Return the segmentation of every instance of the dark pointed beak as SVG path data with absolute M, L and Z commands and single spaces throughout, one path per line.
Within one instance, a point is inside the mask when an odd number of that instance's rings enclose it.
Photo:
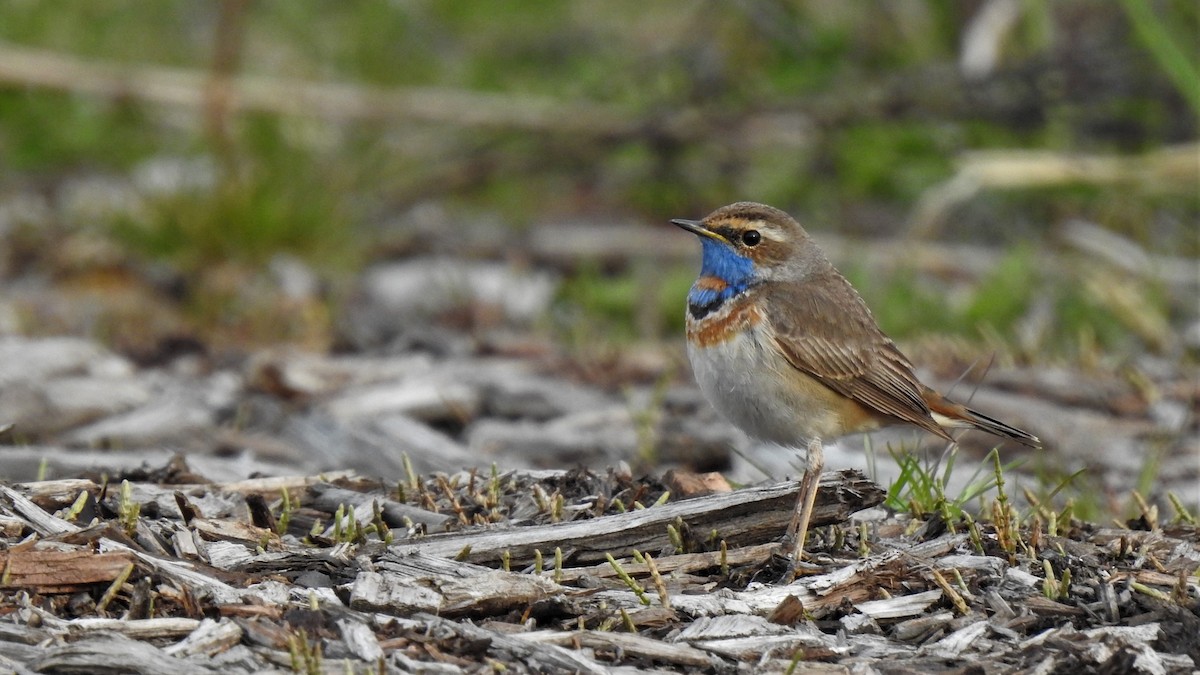
M 729 243 L 726 238 L 710 230 L 704 225 L 702 221 L 683 219 L 672 219 L 670 222 L 682 228 L 699 236 L 711 238 L 724 243 Z

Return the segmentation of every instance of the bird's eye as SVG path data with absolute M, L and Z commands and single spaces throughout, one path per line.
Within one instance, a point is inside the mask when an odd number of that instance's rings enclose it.
M 742 240 L 743 244 L 750 247 L 756 246 L 761 240 L 761 234 L 756 230 L 748 230 L 742 234 Z

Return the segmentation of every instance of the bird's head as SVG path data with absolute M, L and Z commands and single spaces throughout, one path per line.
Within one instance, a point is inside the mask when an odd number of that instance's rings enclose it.
M 703 252 L 701 277 L 714 277 L 733 287 L 746 287 L 760 281 L 790 281 L 801 280 L 820 266 L 828 265 L 824 256 L 797 221 L 781 210 L 755 202 L 739 202 L 717 209 L 702 220 L 673 219 L 672 223 L 699 236 Z

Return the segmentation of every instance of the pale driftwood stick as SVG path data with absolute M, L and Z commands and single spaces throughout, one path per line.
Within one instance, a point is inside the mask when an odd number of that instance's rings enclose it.
M 466 577 L 454 573 L 414 575 L 403 573 L 365 571 L 359 573 L 350 588 L 350 607 L 357 610 L 381 612 L 403 616 L 416 611 L 435 612 L 441 616 L 487 616 L 522 610 L 538 600 L 554 597 L 565 590 L 544 577 L 485 568 L 483 572 Z M 630 603 L 636 602 L 631 593 Z
M 699 570 L 711 569 L 721 564 L 721 551 L 709 551 L 700 553 L 675 555 L 656 558 L 655 563 L 661 575 L 667 575 L 675 572 L 686 573 Z M 770 543 L 728 549 L 724 561 L 731 566 L 740 566 L 764 561 L 780 549 L 778 543 Z M 620 576 L 610 563 L 605 562 L 592 566 L 567 568 L 561 572 L 561 582 L 568 583 L 585 577 L 608 578 Z M 648 564 L 622 561 L 622 569 L 632 577 L 650 576 Z
M 453 516 L 437 513 L 382 497 L 377 493 L 362 493 L 321 482 L 310 487 L 312 497 L 308 504 L 312 508 L 334 514 L 340 505 L 352 506 L 358 512 L 367 514 L 367 523 L 372 512 L 372 502 L 378 502 L 385 522 L 394 527 L 400 527 L 406 517 L 415 524 L 425 524 L 431 532 L 439 532 L 444 530 L 447 523 L 456 520 Z
M 797 494 L 798 484 L 790 482 L 766 487 L 758 487 L 675 502 L 660 506 L 587 520 L 521 528 L 499 528 L 430 536 L 393 545 L 390 549 L 395 554 L 421 553 L 438 557 L 457 557 L 467 546 L 471 549 L 465 559 L 477 562 L 494 562 L 507 550 L 514 564 L 526 564 L 534 558 L 536 549 L 550 555 L 556 547 L 574 552 L 573 563 L 603 560 L 605 552 L 624 556 L 634 549 L 656 553 L 671 545 L 665 528 L 679 520 L 689 528 L 695 538 L 704 539 L 713 531 L 731 547 L 746 546 L 770 542 L 780 537 L 791 515 Z M 822 475 L 812 521 L 814 527 L 843 521 L 855 512 L 881 503 L 885 495 L 881 489 L 855 470 Z
M 954 209 L 987 189 L 1040 188 L 1082 183 L 1096 186 L 1127 185 L 1155 192 L 1172 191 L 1182 194 L 1192 194 L 1200 174 L 1195 158 L 1200 146 L 1194 143 L 1187 143 L 1157 149 L 1139 156 L 1117 155 L 1085 155 L 1042 150 L 987 150 L 964 153 L 959 159 L 958 173 L 950 179 L 925 191 L 914 210 L 909 229 L 909 236 L 920 239 L 936 236 Z
M 60 479 L 35 482 L 19 483 L 18 487 L 25 491 L 27 497 L 36 503 L 49 503 L 63 505 L 72 503 L 81 492 L 88 491 L 98 492 L 100 486 L 91 480 L 83 479 Z
M 242 628 L 235 622 L 227 618 L 221 618 L 218 622 L 206 617 L 181 641 L 163 648 L 164 653 L 173 656 L 185 656 L 204 653 L 209 654 L 214 654 L 222 652 L 239 643 L 244 635 Z
M 5 654 L 0 654 L 0 669 L 5 669 L 5 672 L 11 672 L 17 675 L 34 675 L 34 671 L 27 669 L 19 662 L 9 658 Z M 38 648 L 29 645 L 16 645 L 9 648 L 25 649 L 31 651 Z
M 753 636 L 715 640 L 693 643 L 696 647 L 733 660 L 743 662 L 754 662 L 771 655 L 778 659 L 787 659 L 800 650 L 823 650 L 828 654 L 844 654 L 850 651 L 848 646 L 836 646 L 835 639 L 822 637 L 819 630 L 813 629 L 809 631 L 770 636 Z
M 611 672 L 609 668 L 588 658 L 579 652 L 548 644 L 540 644 L 523 640 L 517 637 L 475 626 L 467 622 L 452 622 L 429 614 L 418 614 L 414 618 L 427 623 L 431 630 L 453 634 L 472 640 L 484 640 L 489 646 L 489 650 L 499 650 L 525 660 L 533 672 L 566 672 L 603 674 Z
M 33 529 L 43 536 L 50 536 L 78 532 L 81 528 L 67 521 L 49 514 L 19 492 L 7 486 L 0 485 L 0 496 L 8 499 L 12 504 L 13 512 L 25 518 Z
M 41 672 L 93 672 L 152 673 L 177 673 L 183 675 L 209 675 L 212 671 L 206 667 L 185 659 L 171 657 L 149 643 L 132 639 L 121 634 L 112 632 L 62 644 L 46 646 L 44 656 L 32 664 L 34 670 Z
M 96 632 L 116 632 L 135 639 L 158 639 L 162 638 L 177 639 L 191 633 L 201 624 L 201 620 L 179 617 L 167 617 L 147 619 L 118 619 L 86 617 L 63 621 L 55 618 L 48 613 L 43 613 L 41 617 L 47 627 L 60 631 L 79 635 Z
M 1066 222 L 1061 229 L 1061 236 L 1064 241 L 1081 252 L 1101 259 L 1127 272 L 1147 278 L 1160 280 L 1173 286 L 1194 288 L 1200 284 L 1200 276 L 1197 272 L 1200 262 L 1193 258 L 1151 254 L 1135 242 L 1120 234 L 1086 221 L 1076 219 Z M 1200 145 L 1192 146 L 1193 158 L 1200 153 Z
M 514 638 L 534 644 L 548 644 L 570 647 L 578 645 L 595 648 L 618 650 L 656 661 L 698 668 L 705 668 L 713 665 L 714 657 L 706 652 L 684 644 L 676 644 L 636 634 L 589 630 L 568 632 L 547 630 L 525 633 L 513 633 Z
M 770 586 L 755 590 L 704 595 L 678 594 L 672 596 L 672 604 L 677 610 L 693 616 L 714 616 L 726 614 L 753 613 L 766 616 L 791 594 L 801 601 L 806 612 L 818 614 L 838 606 L 845 600 L 855 603 L 869 602 L 875 596 L 878 576 L 884 570 L 928 565 L 934 560 L 964 544 L 968 539 L 966 535 L 946 535 L 904 550 L 890 550 L 853 563 L 826 574 L 801 578 L 790 584 L 779 586 Z
M 174 486 L 176 490 L 184 491 L 188 489 L 201 488 L 213 489 L 231 493 L 255 493 L 278 496 L 283 489 L 292 489 L 307 488 L 319 482 L 328 482 L 353 478 L 357 474 L 351 470 L 340 470 L 323 473 L 317 476 L 282 476 L 250 479 L 221 484 L 202 486 Z
M 931 605 L 942 597 L 942 591 L 938 589 L 880 600 L 860 602 L 854 607 L 861 612 L 877 620 L 886 619 L 893 619 L 919 615 Z
M 335 120 L 380 119 L 393 121 L 405 119 L 470 127 L 484 127 L 584 133 L 592 135 L 630 135 L 642 128 L 642 121 L 614 107 L 597 104 L 580 104 L 531 95 L 512 95 L 433 88 L 384 89 L 370 86 L 309 82 L 291 79 L 242 76 L 227 80 L 226 101 L 230 112 L 257 111 L 279 114 L 312 116 Z M 54 52 L 22 48 L 0 41 L 0 82 L 90 94 L 112 98 L 129 98 L 202 110 L 207 103 L 211 76 L 209 72 L 171 68 L 137 66 L 89 61 Z

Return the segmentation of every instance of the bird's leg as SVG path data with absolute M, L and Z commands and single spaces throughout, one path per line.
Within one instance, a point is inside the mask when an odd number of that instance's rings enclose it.
M 802 478 L 797 501 L 785 540 L 792 543 L 792 550 L 786 552 L 793 564 L 799 564 L 801 560 L 823 466 L 823 447 L 819 437 L 809 440 L 806 470 Z

